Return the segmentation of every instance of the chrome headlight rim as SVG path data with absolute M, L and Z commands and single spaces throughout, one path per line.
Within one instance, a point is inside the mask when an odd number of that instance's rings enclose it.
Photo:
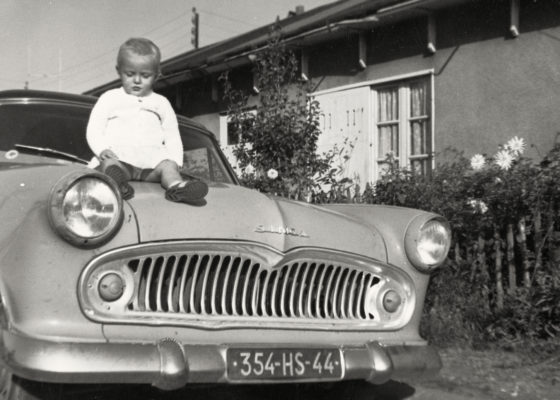
M 446 260 L 451 244 L 451 232 L 450 227 L 446 219 L 440 216 L 428 215 L 417 216 L 409 225 L 405 234 L 405 251 L 410 262 L 420 271 L 425 273 L 429 273 L 442 265 Z M 423 231 L 431 224 L 437 224 L 439 228 L 443 230 L 446 242 L 442 244 L 441 256 L 431 263 L 426 262 L 420 253 L 419 244 L 422 238 Z
M 53 186 L 49 195 L 48 206 L 48 218 L 52 228 L 64 239 L 72 245 L 82 248 L 93 248 L 101 246 L 111 240 L 120 229 L 124 219 L 123 204 L 123 200 L 117 185 L 111 178 L 104 174 L 96 171 L 88 170 L 82 171 L 74 171 L 64 176 Z M 67 193 L 77 184 L 84 179 L 90 179 L 97 180 L 108 186 L 115 196 L 117 208 L 114 213 L 116 216 L 104 231 L 100 234 L 89 236 L 83 236 L 73 231 L 68 225 L 64 213 L 63 206 Z

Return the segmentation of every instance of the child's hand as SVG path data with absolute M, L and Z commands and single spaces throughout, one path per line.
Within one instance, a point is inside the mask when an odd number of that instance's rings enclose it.
M 102 160 L 111 159 L 118 159 L 117 155 L 111 150 L 107 149 L 105 149 L 100 153 L 99 158 L 102 162 Z

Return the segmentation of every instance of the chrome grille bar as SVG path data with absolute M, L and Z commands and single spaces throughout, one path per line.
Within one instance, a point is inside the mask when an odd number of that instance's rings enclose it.
M 232 316 L 278 318 L 356 320 L 371 320 L 373 316 L 367 315 L 363 303 L 367 289 L 376 283 L 376 277 L 371 273 L 344 266 L 315 262 L 311 260 L 301 260 L 270 270 L 247 258 L 220 255 L 200 254 L 186 255 L 175 254 L 167 256 L 148 257 L 129 260 L 128 267 L 135 276 L 135 294 L 128 308 L 133 312 L 150 312 L 207 316 Z
M 403 326 L 403 321 L 410 317 L 415 296 L 411 278 L 395 267 L 360 256 L 323 249 L 297 249 L 284 253 L 269 247 L 243 242 L 191 242 L 183 241 L 141 245 L 118 249 L 99 255 L 86 266 L 80 280 L 80 303 L 86 315 L 94 320 L 109 323 L 138 323 L 152 325 L 169 325 L 204 326 L 210 329 L 220 329 L 233 326 L 286 327 L 329 329 L 334 325 L 341 329 L 392 329 Z M 111 271 L 121 276 L 125 282 L 124 295 L 116 301 L 103 301 L 98 288 L 100 280 Z M 389 288 L 396 288 L 405 299 L 403 317 L 388 314 L 382 307 L 378 299 Z

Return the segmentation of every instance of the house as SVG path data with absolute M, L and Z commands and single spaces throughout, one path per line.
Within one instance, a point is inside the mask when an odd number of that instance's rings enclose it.
M 314 95 L 322 107 L 320 149 L 325 150 L 346 139 L 354 145 L 346 173 L 363 183 L 375 181 L 385 168 L 387 154 L 392 152 L 402 166 L 407 165 L 421 173 L 428 173 L 444 155 L 443 150 L 450 147 L 462 150 L 468 156 L 478 153 L 494 154 L 498 146 L 514 136 L 523 137 L 530 146 L 526 154 L 533 157 L 543 156 L 555 144 L 560 126 L 560 2 L 548 0 L 342 0 L 304 12 L 296 12 L 279 21 L 287 44 L 297 52 L 301 65 L 302 79 L 310 79 L 315 85 Z M 248 88 L 253 86 L 251 64 L 256 53 L 266 45 L 271 24 L 224 41 L 182 54 L 163 63 L 164 78 L 158 82 L 157 90 L 168 97 L 178 112 L 201 122 L 213 130 L 226 150 L 228 145 L 226 106 L 220 98 L 219 75 L 225 71 Z M 119 84 L 115 81 L 86 92 L 95 95 Z

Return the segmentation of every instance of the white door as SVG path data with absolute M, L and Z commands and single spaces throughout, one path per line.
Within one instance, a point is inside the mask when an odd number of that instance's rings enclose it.
M 321 111 L 320 128 L 322 132 L 318 141 L 318 153 L 328 152 L 336 148 L 341 152 L 335 159 L 335 165 L 343 170 L 343 176 L 351 178 L 363 188 L 365 184 L 373 181 L 371 151 L 373 145 L 370 126 L 370 108 L 371 89 L 367 86 L 363 87 L 316 95 L 315 99 L 319 102 Z

